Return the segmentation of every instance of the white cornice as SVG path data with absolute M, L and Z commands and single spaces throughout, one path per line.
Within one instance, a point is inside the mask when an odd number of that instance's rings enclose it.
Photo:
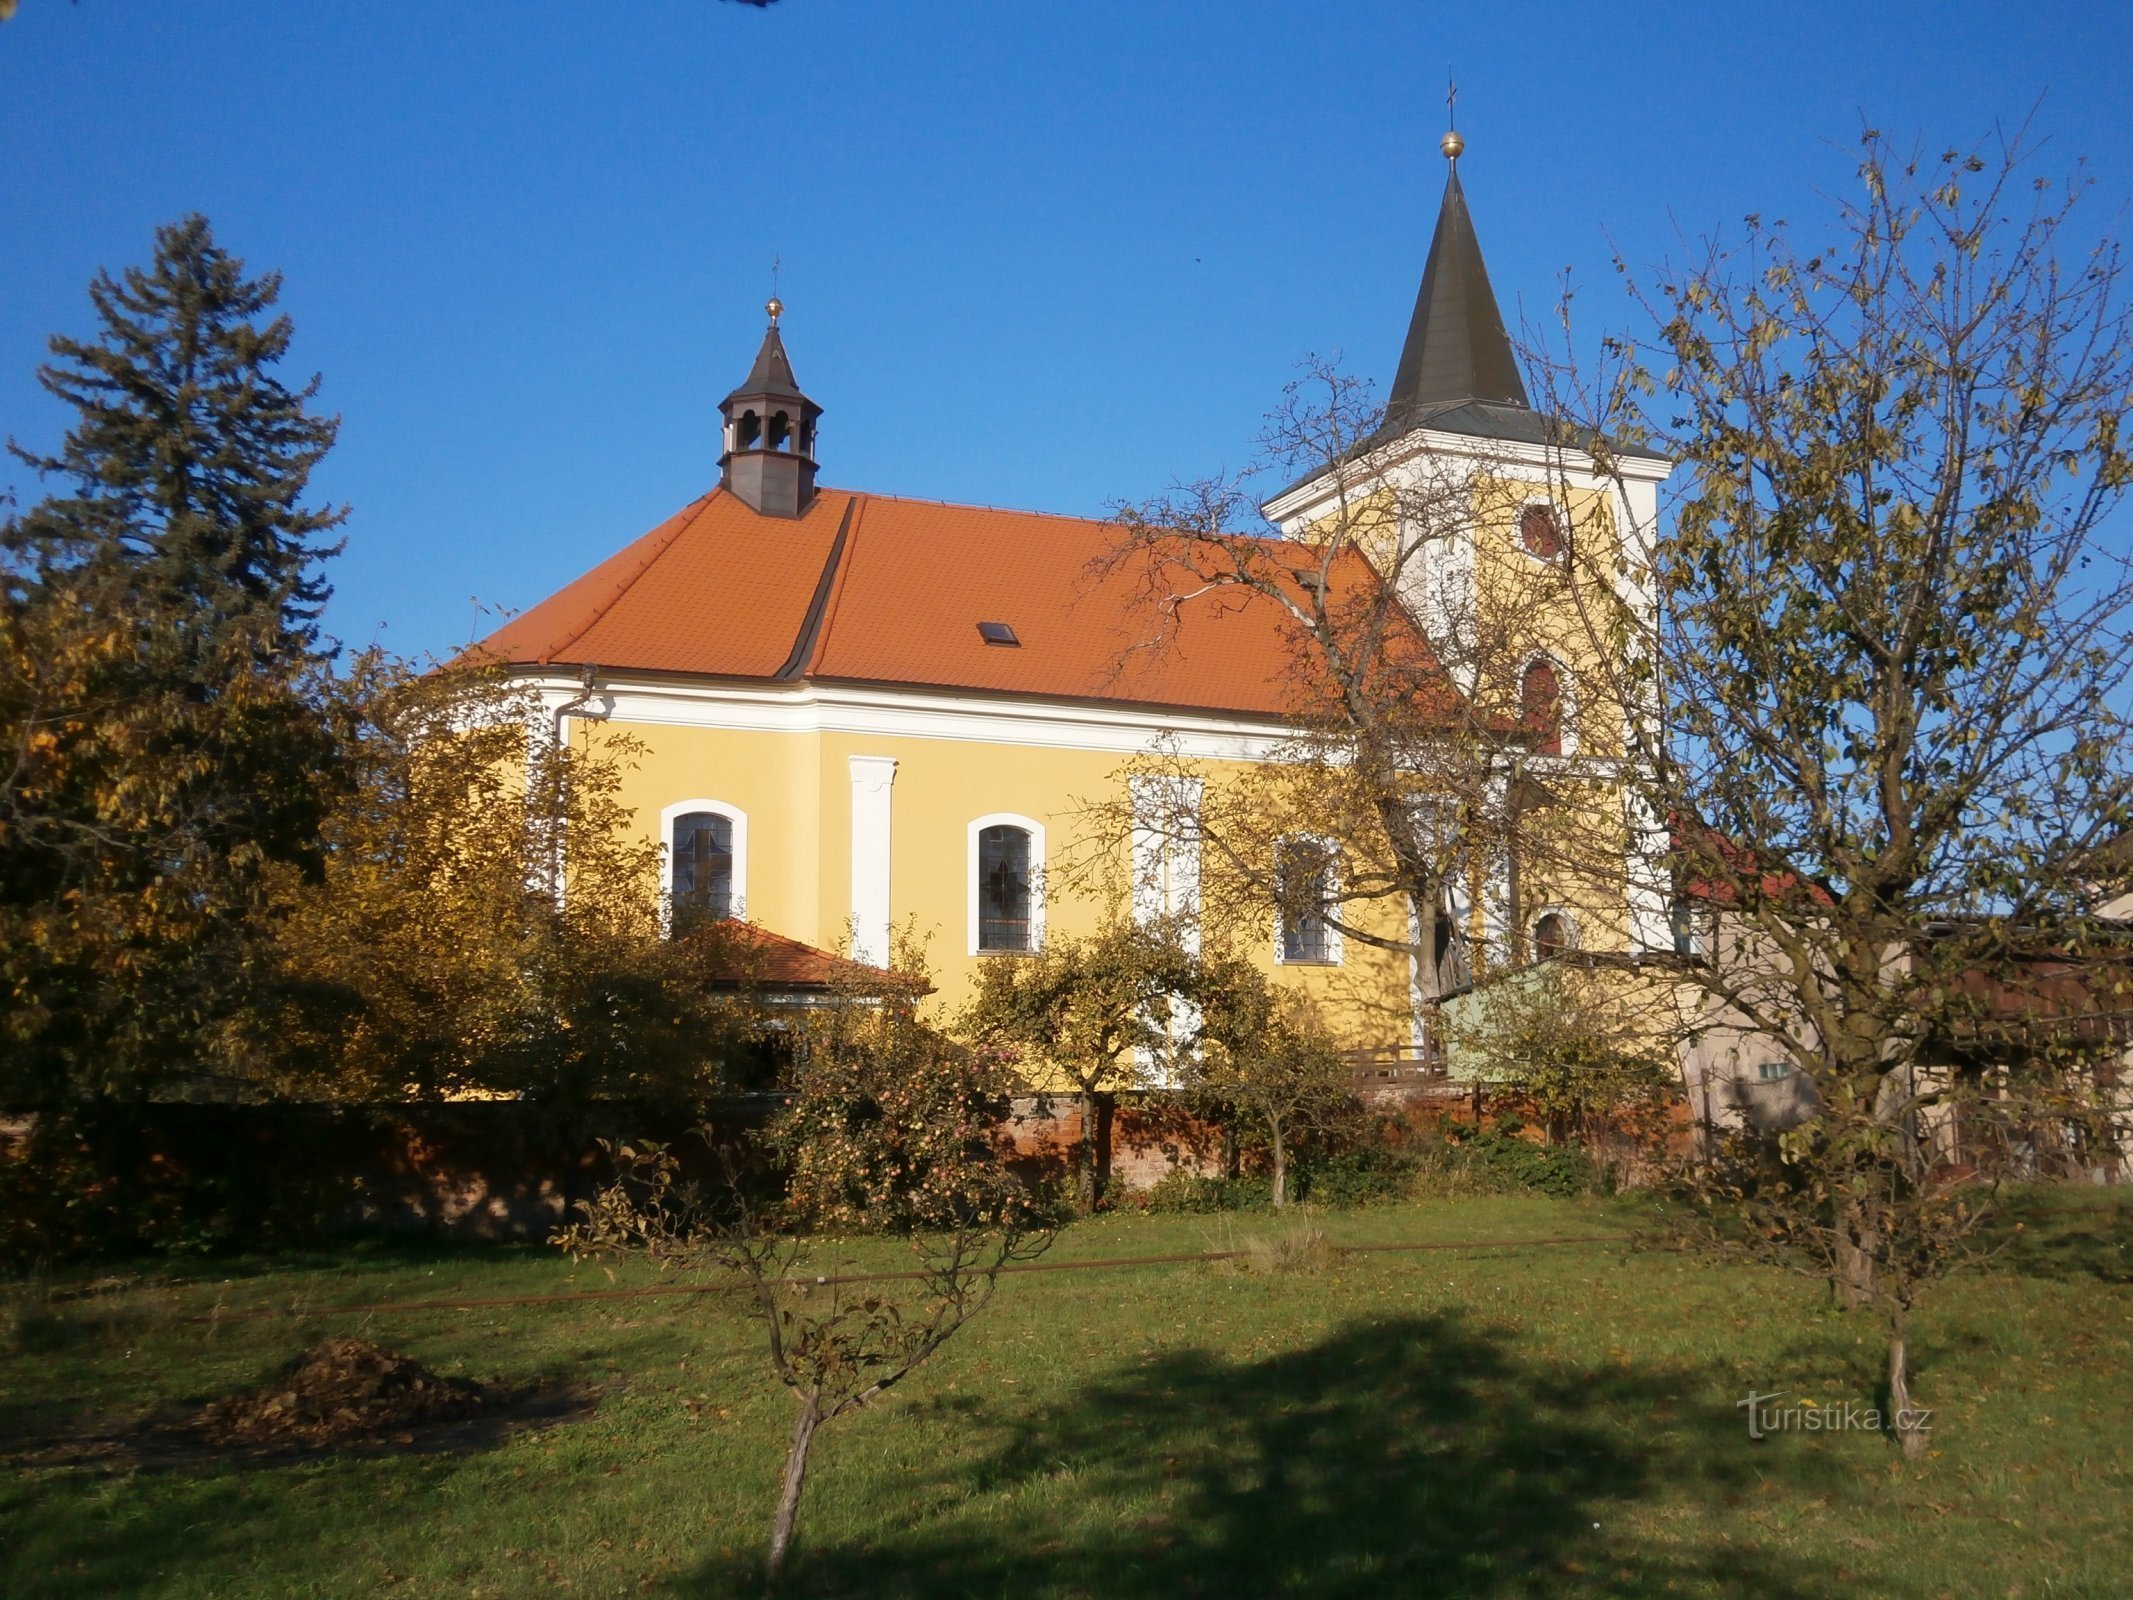
M 1603 481 L 1586 452 L 1569 448 L 1418 428 L 1355 460 L 1332 465 L 1262 504 L 1262 514 L 1278 526 L 1314 518 L 1343 491 L 1350 497 L 1366 493 L 1397 467 L 1422 456 L 1464 460 L 1475 465 L 1532 470 L 1541 474 L 1567 474 L 1579 487 L 1597 487 Z M 1624 480 L 1657 484 L 1672 474 L 1673 463 L 1663 459 L 1617 456 L 1614 464 Z
M 599 674 L 593 710 L 600 719 L 620 723 L 787 733 L 839 733 L 870 737 L 904 737 L 1088 751 L 1122 755 L 1140 754 L 1165 739 L 1188 758 L 1262 761 L 1295 734 L 1280 718 L 1249 718 L 1141 705 L 1079 702 L 901 687 L 807 682 L 782 683 L 652 677 L 619 672 Z M 552 706 L 584 692 L 579 675 L 538 668 L 518 668 L 513 675 L 535 686 Z

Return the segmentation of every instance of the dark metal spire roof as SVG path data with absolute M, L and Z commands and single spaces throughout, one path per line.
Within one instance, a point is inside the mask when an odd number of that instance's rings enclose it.
M 748 377 L 727 398 L 745 395 L 802 400 L 807 398 L 798 386 L 774 315 Z
M 1397 427 L 1429 407 L 1464 401 L 1482 401 L 1525 408 L 1530 405 L 1486 270 L 1453 159 L 1417 301 L 1388 402 L 1388 422 Z
M 1532 408 L 1491 286 L 1455 165 L 1467 144 L 1455 130 L 1439 141 L 1442 152 L 1452 162 L 1412 319 L 1381 425 L 1341 454 L 1342 461 L 1360 458 L 1421 428 L 1506 443 L 1591 452 L 1601 447 L 1614 456 L 1660 461 L 1669 459 L 1652 448 L 1607 438 Z M 1328 469 L 1320 466 L 1283 488 L 1267 505 L 1313 481 Z

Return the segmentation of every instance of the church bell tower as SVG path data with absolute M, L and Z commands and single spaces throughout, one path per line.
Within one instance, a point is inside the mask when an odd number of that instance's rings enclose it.
M 765 306 L 771 321 L 748 377 L 722 401 L 723 452 L 720 458 L 721 485 L 762 515 L 792 518 L 804 514 L 815 494 L 817 424 L 823 411 L 798 388 L 778 327 L 783 305 L 775 296 Z

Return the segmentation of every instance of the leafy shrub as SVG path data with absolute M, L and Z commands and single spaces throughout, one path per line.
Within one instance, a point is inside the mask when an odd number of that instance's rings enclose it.
M 1205 1215 L 1271 1209 L 1271 1180 L 1261 1176 L 1230 1178 L 1203 1176 L 1181 1168 L 1170 1171 L 1143 1195 L 1144 1208 L 1151 1213 L 1166 1214 Z
M 1380 1145 L 1367 1145 L 1314 1159 L 1301 1168 L 1300 1198 L 1313 1205 L 1341 1209 L 1358 1207 L 1406 1198 L 1411 1192 L 1418 1159 L 1409 1152 Z
M 1162 1214 L 1200 1215 L 1215 1214 L 1229 1209 L 1226 1193 L 1229 1180 L 1201 1175 L 1182 1168 L 1174 1168 L 1147 1191 L 1144 1198 L 1145 1208 L 1150 1212 Z
M 782 1160 L 788 1173 L 788 1221 L 829 1229 L 913 1231 L 1027 1224 L 1037 1199 L 1010 1175 L 1000 1129 L 1008 1103 L 1008 1082 L 999 1052 L 966 1048 L 918 1021 L 910 1005 L 894 1002 L 829 1008 L 812 1021 L 805 1051 L 795 1059 L 790 1098 L 766 1129 L 762 1142 Z M 916 953 L 906 950 L 906 971 L 923 975 Z
M 1563 1198 L 1590 1192 L 1598 1186 L 1598 1174 L 1590 1156 L 1581 1146 L 1542 1146 L 1519 1137 L 1520 1122 L 1507 1118 L 1495 1127 L 1477 1130 L 1469 1128 L 1450 1130 L 1461 1161 L 1487 1175 L 1504 1189 L 1533 1191 Z
M 161 1104 L 41 1113 L 13 1137 L 0 1140 L 0 1269 L 150 1253 L 197 1257 L 235 1248 L 272 1248 L 314 1237 L 344 1193 L 338 1186 L 330 1117 L 304 1108 Z
M 1477 1130 L 1472 1124 L 1448 1123 L 1439 1134 L 1408 1144 L 1370 1143 L 1308 1157 L 1291 1174 L 1291 1198 L 1322 1209 L 1348 1209 L 1423 1197 L 1444 1198 L 1482 1194 L 1533 1192 L 1565 1197 L 1607 1189 L 1615 1176 L 1579 1145 L 1545 1146 L 1520 1137 L 1523 1121 L 1507 1116 L 1493 1126 Z M 1214 1215 L 1271 1209 L 1271 1180 L 1264 1175 L 1227 1178 L 1204 1176 L 1182 1168 L 1170 1171 L 1155 1186 L 1130 1198 L 1138 1208 L 1157 1214 Z

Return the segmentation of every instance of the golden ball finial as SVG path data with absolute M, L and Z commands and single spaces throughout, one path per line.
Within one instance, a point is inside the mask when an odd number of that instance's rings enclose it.
M 777 322 L 781 315 L 784 308 L 782 301 L 774 295 L 766 303 L 766 310 L 773 324 Z
M 1465 139 L 1454 129 L 1446 133 L 1440 141 L 1440 149 L 1448 160 L 1456 161 L 1465 148 Z

